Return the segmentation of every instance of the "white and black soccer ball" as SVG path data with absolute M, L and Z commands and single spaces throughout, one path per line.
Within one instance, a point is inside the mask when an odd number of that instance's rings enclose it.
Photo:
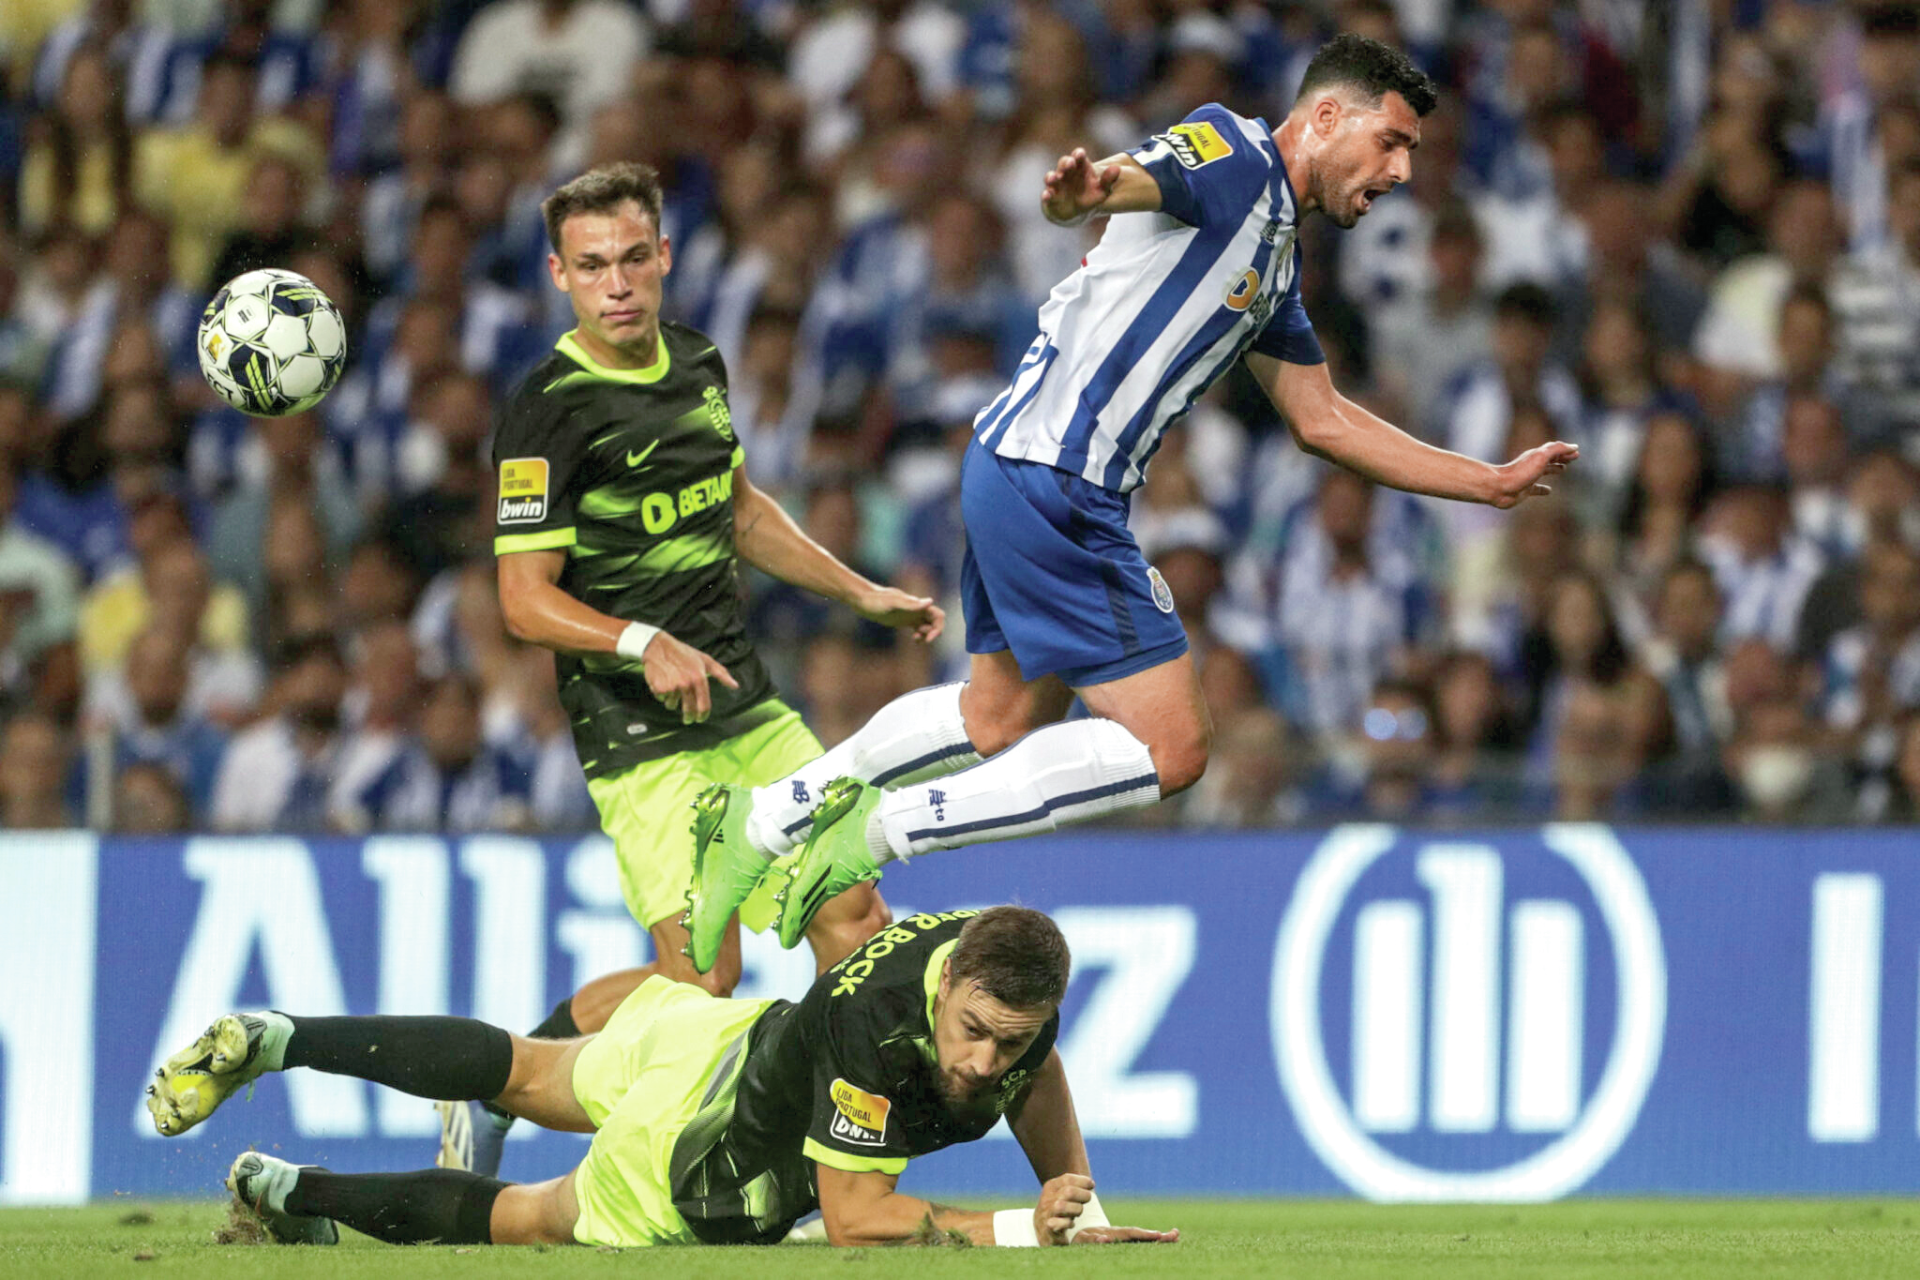
M 346 358 L 345 325 L 334 303 L 308 277 L 289 271 L 264 267 L 235 277 L 218 291 L 204 311 L 198 332 L 198 354 L 203 377 L 228 404 L 253 417 L 276 417 L 311 409 L 336 385 Z

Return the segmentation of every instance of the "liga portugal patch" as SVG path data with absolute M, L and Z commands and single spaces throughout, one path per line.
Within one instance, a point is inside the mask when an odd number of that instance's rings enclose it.
M 544 519 L 548 510 L 549 464 L 544 457 L 504 459 L 500 464 L 498 524 L 537 522 Z
M 1233 147 L 1210 122 L 1176 124 L 1165 136 L 1179 163 L 1190 169 L 1195 169 L 1233 154 Z
M 837 1077 L 831 1085 L 831 1096 L 837 1110 L 829 1127 L 832 1137 L 854 1144 L 883 1146 L 891 1103 L 889 1099 L 862 1090 Z

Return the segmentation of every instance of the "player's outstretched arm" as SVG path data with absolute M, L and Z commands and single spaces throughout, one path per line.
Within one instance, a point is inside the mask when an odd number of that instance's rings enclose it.
M 642 661 L 649 689 L 671 710 L 678 710 L 686 723 L 704 722 L 712 712 L 711 679 L 737 689 L 738 684 L 719 661 L 664 632 L 649 628 L 638 647 L 628 633 L 631 623 L 597 611 L 557 587 L 566 559 L 565 550 L 509 552 L 497 558 L 497 579 L 502 611 L 508 631 L 518 639 L 560 652 L 576 654 L 617 654 Z
M 1151 174 L 1128 154 L 1118 154 L 1099 161 L 1092 161 L 1083 147 L 1061 157 L 1044 180 L 1041 203 L 1043 214 L 1056 225 L 1074 226 L 1091 216 L 1154 211 L 1161 209 L 1161 190 Z
M 1053 1049 L 1022 1095 L 1008 1111 L 1008 1123 L 1044 1188 L 1035 1223 L 1039 1244 L 1079 1244 L 1177 1241 L 1179 1233 L 1113 1225 L 1108 1220 L 1095 1192 L 1088 1155 L 1078 1124 L 1064 1065 L 1057 1049 Z
M 1527 499 L 1552 492 L 1547 480 L 1578 458 L 1578 446 L 1555 441 L 1529 451 L 1503 465 L 1490 464 L 1426 444 L 1372 414 L 1335 390 L 1325 364 L 1295 364 L 1252 352 L 1247 363 L 1304 450 L 1344 466 L 1376 482 L 1410 492 L 1510 508 Z
M 938 638 L 944 627 L 944 612 L 930 599 L 879 585 L 860 575 L 810 538 L 778 503 L 750 482 L 743 466 L 735 469 L 733 491 L 736 553 L 749 564 L 778 579 L 846 605 L 864 618 L 885 626 L 910 629 L 916 639 L 928 643 Z

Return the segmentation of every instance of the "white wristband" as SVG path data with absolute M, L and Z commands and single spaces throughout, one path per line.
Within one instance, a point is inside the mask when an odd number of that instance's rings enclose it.
M 635 662 L 642 662 L 644 653 L 653 638 L 661 633 L 661 629 L 641 622 L 630 622 L 623 631 L 616 642 L 616 654 Z
M 1090 1192 L 1090 1198 L 1080 1214 L 1066 1232 L 1066 1237 L 1070 1243 L 1083 1228 L 1110 1225 L 1096 1194 Z
M 996 1211 L 993 1216 L 995 1246 L 1022 1247 L 1038 1247 L 1040 1243 L 1034 1221 L 1034 1208 Z

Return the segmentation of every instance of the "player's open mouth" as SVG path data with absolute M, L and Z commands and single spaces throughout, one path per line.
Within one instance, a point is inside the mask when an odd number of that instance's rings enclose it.
M 1363 190 L 1360 197 L 1360 210 L 1363 214 L 1370 209 L 1372 203 L 1381 195 L 1386 194 L 1384 190 L 1368 188 Z

